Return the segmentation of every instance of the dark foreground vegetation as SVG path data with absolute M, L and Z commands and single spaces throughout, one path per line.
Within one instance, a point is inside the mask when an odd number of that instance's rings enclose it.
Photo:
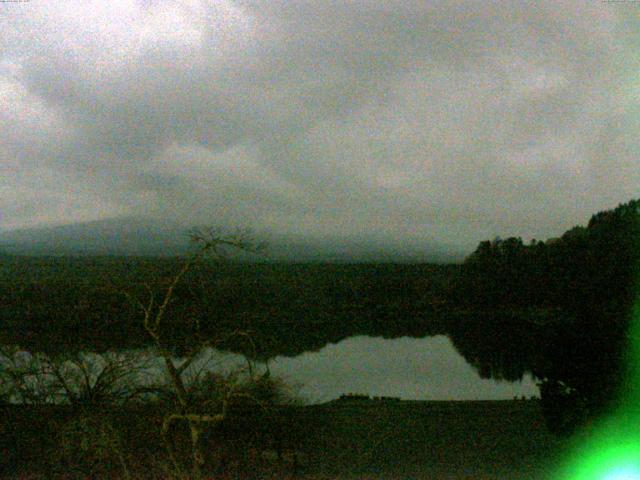
M 627 375 L 629 334 L 636 296 L 640 238 L 640 200 L 594 215 L 586 226 L 573 228 L 558 238 L 524 244 L 520 238 L 484 240 L 462 265 L 283 265 L 222 262 L 221 245 L 250 251 L 255 245 L 244 238 L 196 236 L 200 254 L 186 259 L 3 256 L 0 261 L 0 343 L 2 350 L 3 445 L 10 464 L 55 475 L 52 462 L 86 477 L 108 475 L 90 470 L 104 464 L 130 478 L 163 470 L 177 476 L 233 475 L 244 479 L 258 471 L 281 478 L 285 471 L 333 475 L 337 468 L 372 475 L 391 469 L 412 476 L 412 467 L 446 479 L 442 464 L 450 473 L 493 465 L 496 472 L 513 468 L 532 473 L 555 444 L 548 432 L 569 435 L 615 405 Z M 438 407 L 413 404 L 363 406 L 285 407 L 267 370 L 258 372 L 255 362 L 279 355 L 296 355 L 357 334 L 392 337 L 447 334 L 461 354 L 485 377 L 516 381 L 529 372 L 540 382 L 541 403 L 512 403 Z M 210 346 L 242 353 L 248 364 L 242 372 L 187 379 Z M 142 371 L 140 365 L 126 360 L 128 352 L 144 348 L 161 360 L 168 381 L 163 385 L 131 386 L 129 373 Z M 102 367 L 92 371 L 83 352 L 104 353 Z
M 270 420 L 257 411 L 243 412 L 237 419 L 208 433 L 206 442 L 207 468 L 204 477 L 230 479 L 334 479 L 338 478 L 403 479 L 548 479 L 566 445 L 562 440 L 550 434 L 545 427 L 538 401 L 502 401 L 498 402 L 336 402 L 316 406 L 280 408 Z M 165 462 L 163 441 L 149 425 L 159 426 L 163 416 L 154 408 L 121 409 L 81 414 L 64 407 L 13 406 L 4 408 L 3 457 L 4 476 L 13 478 L 22 471 L 32 472 L 35 478 L 126 478 L 172 478 L 171 469 Z M 187 446 L 188 431 L 176 432 L 176 441 Z M 187 460 L 190 452 L 182 451 L 178 456 Z
M 124 406 L 89 406 L 79 409 L 66 405 L 7 405 L 2 408 L 0 459 L 0 478 L 16 478 L 27 474 L 44 479 L 54 478 L 79 479 L 93 478 L 146 479 L 158 478 L 167 479 L 197 478 L 192 469 L 192 456 L 190 432 L 186 423 L 175 423 L 166 436 L 161 433 L 169 406 L 156 404 L 139 404 Z M 293 454 L 303 432 L 302 426 L 293 416 L 293 408 L 264 409 L 236 407 L 222 423 L 204 429 L 201 444 L 204 457 L 203 465 L 197 475 L 201 478 L 279 478 L 296 473 L 298 466 L 294 460 Z

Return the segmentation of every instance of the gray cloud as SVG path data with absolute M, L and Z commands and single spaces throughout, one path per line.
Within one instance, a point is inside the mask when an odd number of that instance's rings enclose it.
M 382 239 L 411 242 L 427 239 L 470 248 L 481 239 L 497 235 L 547 238 L 587 219 L 590 213 L 636 196 L 640 181 L 637 132 L 640 89 L 637 21 L 628 7 L 604 2 L 509 4 L 503 2 L 323 1 L 120 1 L 37 2 L 0 5 L 0 228 L 69 222 L 129 214 L 163 216 L 194 223 L 217 221 L 241 222 L 276 231 L 315 236 L 373 235 Z

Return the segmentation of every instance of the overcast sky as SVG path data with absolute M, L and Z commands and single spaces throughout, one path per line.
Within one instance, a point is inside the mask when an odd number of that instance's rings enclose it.
M 640 195 L 640 28 L 640 3 L 557 1 L 522 2 L 395 0 L 378 1 L 278 0 L 97 0 L 66 1 L 32 0 L 26 3 L 0 3 L 0 229 L 67 223 L 128 215 L 160 216 L 188 223 L 238 223 L 272 231 L 345 238 L 373 233 L 382 238 L 432 241 L 467 247 L 497 235 L 544 239 L 588 220 L 590 214 Z

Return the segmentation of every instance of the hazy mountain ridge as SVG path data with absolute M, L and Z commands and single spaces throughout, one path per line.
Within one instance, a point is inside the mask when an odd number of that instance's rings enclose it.
M 144 217 L 121 217 L 73 224 L 22 229 L 0 232 L 0 250 L 8 253 L 28 255 L 113 255 L 136 256 L 173 256 L 185 253 L 190 247 L 188 231 L 190 227 L 176 222 Z M 425 241 L 424 245 L 414 242 L 410 244 L 383 240 L 375 237 L 342 239 L 332 238 L 319 239 L 288 236 L 284 234 L 270 235 L 266 236 L 269 246 L 265 257 L 259 259 L 267 261 L 306 262 L 417 262 L 454 263 L 462 261 L 466 253 L 453 248 Z
M 188 247 L 188 237 L 185 229 L 178 224 L 137 217 L 125 217 L 55 226 L 39 227 L 0 232 L 0 248 L 9 253 L 43 255 L 176 255 L 184 252 Z

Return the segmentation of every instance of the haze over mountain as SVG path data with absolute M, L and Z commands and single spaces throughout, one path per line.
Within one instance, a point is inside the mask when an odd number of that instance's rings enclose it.
M 121 217 L 96 221 L 35 228 L 0 231 L 0 250 L 8 253 L 34 255 L 108 255 L 163 256 L 181 255 L 190 249 L 188 232 L 190 227 L 176 222 L 146 217 Z M 373 234 L 367 237 L 351 237 L 346 240 L 329 237 L 307 237 L 257 232 L 257 238 L 269 241 L 266 256 L 255 259 L 263 261 L 318 262 L 428 262 L 439 263 L 460 261 L 466 253 L 451 247 L 427 241 L 423 243 L 384 239 Z

